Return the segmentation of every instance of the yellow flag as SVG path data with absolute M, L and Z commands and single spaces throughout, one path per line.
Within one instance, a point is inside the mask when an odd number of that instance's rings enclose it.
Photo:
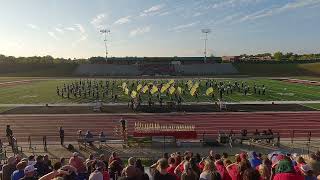
M 129 93 L 129 89 L 127 88 L 125 88 L 124 92 L 127 96 Z
M 171 86 L 169 89 L 169 93 L 172 95 L 175 91 L 176 90 L 174 86 Z
M 155 86 L 153 86 L 151 90 L 151 94 L 156 94 L 154 93 L 158 92 L 158 88 Z
M 168 83 L 170 85 L 174 83 L 175 82 L 172 78 Z
M 140 85 L 139 83 L 137 86 L 137 91 L 141 91 L 140 90 L 142 87 L 141 83 Z
M 124 90 L 127 86 L 126 82 L 123 82 L 122 85 L 122 89 Z
M 145 85 L 142 90 L 143 93 L 147 93 L 145 92 L 148 91 L 149 88 L 148 85 Z
M 194 96 L 196 91 L 198 90 L 196 88 L 192 88 L 190 91 L 191 96 Z
M 214 92 L 213 88 L 211 87 L 206 90 L 206 95 L 209 96 Z
M 132 91 L 131 93 L 131 97 L 134 98 L 136 98 L 137 94 L 137 92 L 136 91 Z
M 199 87 L 199 83 L 197 82 L 193 85 L 192 89 L 193 88 L 197 89 Z
M 168 87 L 168 84 L 164 84 L 161 89 L 160 92 L 163 93 L 168 89 L 170 85 Z
M 182 88 L 181 87 L 177 87 L 177 93 L 180 94 L 182 93 Z
M 193 84 L 194 83 L 190 80 L 187 81 L 188 89 L 190 90 L 192 88 Z

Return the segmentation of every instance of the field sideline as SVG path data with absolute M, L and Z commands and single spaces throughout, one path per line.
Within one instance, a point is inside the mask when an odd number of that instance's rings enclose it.
M 8 85 L 0 85 L 0 104 L 35 104 L 48 103 L 52 104 L 61 103 L 89 103 L 94 101 L 94 98 L 73 98 L 69 99 L 58 96 L 56 92 L 56 87 L 61 86 L 65 83 L 67 84 L 79 79 L 36 79 L 22 83 L 18 83 L 21 80 L 30 80 L 30 78 L 10 78 L 0 77 L 0 83 L 16 81 L 18 82 L 14 84 Z M 278 80 L 273 80 L 266 78 L 250 78 L 246 79 L 217 79 L 217 81 L 225 81 L 223 82 L 232 81 L 245 82 L 252 88 L 254 83 L 259 86 L 266 85 L 266 95 L 253 94 L 252 90 L 246 96 L 238 92 L 224 96 L 226 102 L 257 101 L 311 101 L 320 100 L 320 86 L 316 86 L 299 84 L 295 84 L 287 82 L 282 82 Z M 183 97 L 183 102 L 212 102 L 216 99 L 205 95 L 206 89 L 204 80 L 201 81 L 202 87 L 200 91 L 198 100 L 187 92 Z M 119 95 L 119 102 L 127 103 L 129 101 L 130 97 L 122 92 L 121 88 L 117 88 L 122 84 L 122 80 L 116 80 L 115 93 Z M 111 96 L 103 99 L 104 102 L 111 102 Z M 171 100 L 168 96 L 163 96 L 165 101 Z M 162 80 L 162 82 L 166 82 L 170 80 Z M 215 92 L 216 98 L 219 92 Z M 156 103 L 156 97 L 152 97 Z M 143 96 L 143 101 L 147 98 Z M 129 83 L 133 81 L 128 79 Z M 188 80 L 192 78 L 184 78 Z

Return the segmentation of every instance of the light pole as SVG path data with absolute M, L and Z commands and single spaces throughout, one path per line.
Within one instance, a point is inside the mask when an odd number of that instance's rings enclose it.
M 200 31 L 203 31 L 201 32 L 205 34 L 204 45 L 204 61 L 206 64 L 207 54 L 207 42 L 208 38 L 207 37 L 209 32 L 210 34 L 211 30 L 209 29 L 203 29 Z
M 105 47 L 105 53 L 106 63 L 107 61 L 108 52 L 107 45 L 107 34 L 110 33 L 110 30 L 106 29 L 102 29 L 101 31 L 100 29 L 100 33 L 104 34 L 105 38 L 104 37 Z

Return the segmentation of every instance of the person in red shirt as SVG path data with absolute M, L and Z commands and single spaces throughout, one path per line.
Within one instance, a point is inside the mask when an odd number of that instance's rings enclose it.
M 217 170 L 220 174 L 221 176 L 221 180 L 231 180 L 231 178 L 224 165 L 222 160 L 221 159 L 221 155 L 219 154 L 215 154 L 214 157 L 215 161 L 215 165 Z
M 241 161 L 241 159 L 239 155 L 236 155 L 236 162 L 227 166 L 226 168 L 232 180 L 238 180 L 239 174 L 239 168 L 238 166 Z
M 174 175 L 174 169 L 176 168 L 175 163 L 175 159 L 172 157 L 171 157 L 168 159 L 169 167 L 167 168 L 167 172 L 170 174 Z
M 295 172 L 294 167 L 293 169 L 292 162 L 289 160 L 291 159 L 286 158 L 286 159 L 279 161 L 278 165 L 276 167 L 276 173 L 273 179 L 274 180 L 304 180 L 304 177 L 301 175 Z
M 303 165 L 306 165 L 306 163 L 303 158 L 304 157 L 299 156 L 296 161 L 296 165 L 294 167 L 295 171 L 300 174 L 303 175 L 303 171 L 302 173 L 301 168 Z
M 223 160 L 217 160 L 215 163 L 216 168 L 218 172 L 219 172 L 221 176 L 221 180 L 232 180 L 229 174 L 222 161 Z

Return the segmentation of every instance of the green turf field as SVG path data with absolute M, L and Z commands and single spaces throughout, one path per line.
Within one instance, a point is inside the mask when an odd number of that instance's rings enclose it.
M 237 79 L 237 83 L 246 82 L 250 87 L 250 92 L 246 95 L 242 92 L 235 91 L 231 94 L 223 94 L 224 100 L 229 102 L 250 101 L 287 101 L 291 100 L 298 101 L 320 100 L 320 86 L 311 86 L 278 81 L 279 80 L 263 79 L 243 79 L 241 80 Z M 0 86 L 0 104 L 27 104 L 50 103 L 85 103 L 92 102 L 97 98 L 91 97 L 82 97 L 74 98 L 72 95 L 70 99 L 57 96 L 56 88 L 57 86 L 61 87 L 65 84 L 69 84 L 80 79 L 67 79 L 65 80 L 35 80 L 30 83 L 22 84 L 17 84 L 13 86 Z M 207 88 L 205 85 L 207 80 L 201 80 L 198 88 L 198 99 L 191 95 L 189 91 L 185 86 L 186 80 L 175 80 L 175 87 L 181 87 L 182 91 L 181 95 L 183 102 L 212 102 L 216 100 L 218 96 L 218 92 L 216 88 L 214 88 L 215 98 L 206 95 Z M 123 102 L 127 103 L 131 98 L 129 95 L 125 95 L 121 87 L 123 82 L 127 82 L 129 91 L 135 90 L 138 83 L 136 80 L 115 80 L 115 85 L 113 86 L 114 94 L 118 94 L 118 102 Z M 266 85 L 266 94 L 264 95 L 254 94 L 252 88 L 254 83 L 258 86 Z M 157 82 L 149 80 L 143 80 L 140 84 L 147 83 L 160 84 L 169 82 L 169 80 L 156 80 Z M 160 94 L 164 101 L 169 101 L 173 95 L 162 93 Z M 109 95 L 103 98 L 101 94 L 100 97 L 104 102 L 110 102 L 112 99 L 109 92 Z M 223 81 L 225 83 L 229 82 L 233 83 L 236 79 L 216 79 L 217 82 Z M 147 94 L 141 93 L 142 101 L 146 102 L 148 98 Z M 158 102 L 155 92 L 152 96 L 153 101 Z M 11 81 L 2 78 L 1 81 Z M 132 82 L 136 83 L 132 88 L 131 85 Z M 104 83 L 106 79 L 101 79 L 102 83 Z M 97 80 L 98 83 L 101 80 Z M 112 80 L 110 80 L 111 85 Z
M 320 110 L 320 104 L 304 104 L 304 106 L 312 108 L 318 110 Z

